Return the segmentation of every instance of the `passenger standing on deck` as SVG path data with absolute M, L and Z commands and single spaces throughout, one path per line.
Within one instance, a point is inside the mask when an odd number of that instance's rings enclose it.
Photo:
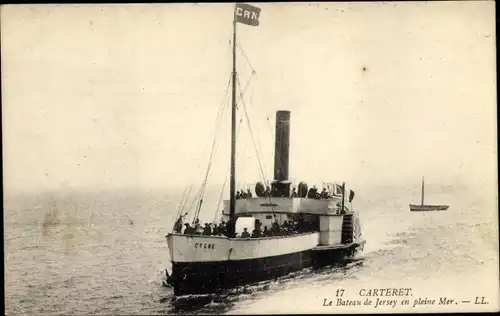
M 293 187 L 291 195 L 291 198 L 295 198 L 299 196 L 298 195 L 296 191 L 296 189 L 297 188 Z
M 262 224 L 259 219 L 256 219 L 254 224 L 254 228 L 252 232 L 252 238 L 257 238 L 261 237 L 262 234 L 261 227 Z
M 264 228 L 262 234 L 263 237 L 267 237 L 269 236 L 269 232 L 267 226 L 264 226 Z
M 305 220 L 304 231 L 307 232 L 311 232 L 313 229 L 313 224 L 310 219 L 306 219 L 308 220 Z
M 222 226 L 219 222 L 219 224 L 215 223 L 217 224 L 214 224 L 213 235 L 217 236 L 221 236 L 222 234 Z
M 273 222 L 271 228 L 271 233 L 273 236 L 277 236 L 281 234 L 280 233 L 281 230 L 278 223 L 277 222 Z
M 249 188 L 247 191 L 247 198 L 252 198 L 252 194 Z
M 256 224 L 256 226 L 252 232 L 252 236 L 250 237 L 255 238 L 260 238 L 262 235 L 262 233 L 259 225 L 258 227 Z
M 302 214 L 300 214 L 297 223 L 297 229 L 298 233 L 304 233 L 306 231 L 305 228 L 305 224 L 304 215 Z
M 282 231 L 286 234 L 288 234 L 289 230 L 289 228 L 288 230 L 289 226 L 288 221 L 285 220 L 282 225 Z
M 174 226 L 174 232 L 176 233 L 180 233 L 182 232 L 182 228 L 184 220 L 185 219 L 183 218 L 187 216 L 187 212 L 183 215 L 179 216 L 179 217 L 176 222 Z
M 265 195 L 268 196 L 266 197 L 271 196 L 271 191 L 269 186 L 266 186 Z
M 322 199 L 328 199 L 328 193 L 326 189 L 327 188 L 323 188 L 323 189 L 320 196 L 321 196 Z
M 223 220 L 219 225 L 219 234 L 221 235 L 225 235 L 226 233 L 226 224 Z
M 237 191 L 235 197 L 235 199 L 240 199 L 241 197 L 240 193 L 241 192 Z
M 205 225 L 203 229 L 203 235 L 211 235 L 211 228 L 208 223 L 205 223 Z
M 318 194 L 316 186 L 315 185 L 311 188 L 310 188 L 307 195 L 309 199 L 310 198 L 314 199 L 318 198 Z
M 222 224 L 223 222 L 223 235 L 224 235 L 228 237 L 235 237 L 233 236 L 227 236 L 230 229 L 230 222 L 225 223 L 223 220 Z
M 183 225 L 187 226 L 186 227 L 184 231 L 184 234 L 193 234 L 193 228 L 189 225 L 191 224 L 187 223 Z
M 250 236 L 249 232 L 248 232 L 246 227 L 245 227 L 243 232 L 241 234 L 241 238 L 250 238 Z
M 319 193 L 317 188 L 314 184 L 313 188 L 315 195 L 314 199 L 315 198 L 316 199 L 320 199 L 321 197 L 320 193 Z
M 196 234 L 200 234 L 201 235 L 203 231 L 203 230 L 199 222 L 199 219 L 196 219 L 195 224 L 195 229 L 194 229 Z

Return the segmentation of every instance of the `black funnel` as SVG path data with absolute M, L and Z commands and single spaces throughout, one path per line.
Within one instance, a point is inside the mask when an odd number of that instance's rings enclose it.
M 272 195 L 275 197 L 288 197 L 290 193 L 289 169 L 289 158 L 290 136 L 290 121 L 291 111 L 281 110 L 276 112 L 276 122 L 275 145 L 274 175 L 274 181 L 272 184 Z

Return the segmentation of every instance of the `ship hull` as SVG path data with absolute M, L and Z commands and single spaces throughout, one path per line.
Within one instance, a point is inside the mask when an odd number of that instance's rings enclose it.
M 304 251 L 295 253 L 269 257 L 233 261 L 213 262 L 172 262 L 174 294 L 178 296 L 190 294 L 203 294 L 214 293 L 247 284 L 273 279 L 312 266 L 312 251 Z
M 423 211 L 446 211 L 449 207 L 449 205 L 416 205 L 410 204 L 409 207 L 410 207 L 410 211 L 416 212 Z
M 199 256 L 197 260 L 186 260 L 185 253 L 176 253 L 176 247 L 172 248 L 171 257 L 173 254 L 172 267 L 172 274 L 169 278 L 169 283 L 174 289 L 174 294 L 178 296 L 192 294 L 206 294 L 215 293 L 232 288 L 261 281 L 270 280 L 310 267 L 317 267 L 343 260 L 353 255 L 355 249 L 351 247 L 342 247 L 334 249 L 315 251 L 319 233 L 303 234 L 303 235 L 256 239 L 231 239 L 207 236 L 192 237 L 195 244 L 208 244 L 212 243 L 209 249 L 214 251 L 226 243 L 230 247 L 225 249 L 233 253 L 236 259 L 214 260 L 215 255 L 211 258 Z M 166 237 L 169 239 L 169 245 L 173 243 L 175 238 L 180 244 L 190 239 L 171 235 Z M 240 252 L 228 250 L 232 247 L 240 247 Z M 244 251 L 245 246 L 248 249 L 252 248 L 252 254 Z M 202 253 L 211 253 L 204 247 Z M 277 255 L 266 255 L 264 254 L 281 253 Z

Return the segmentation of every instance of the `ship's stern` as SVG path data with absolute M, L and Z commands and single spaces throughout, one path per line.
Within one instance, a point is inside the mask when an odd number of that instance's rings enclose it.
M 320 242 L 318 246 L 313 249 L 313 259 L 314 265 L 318 267 L 355 260 L 361 256 L 364 246 L 366 242 L 363 237 L 360 217 L 357 212 L 349 212 L 346 214 L 329 214 L 320 217 Z

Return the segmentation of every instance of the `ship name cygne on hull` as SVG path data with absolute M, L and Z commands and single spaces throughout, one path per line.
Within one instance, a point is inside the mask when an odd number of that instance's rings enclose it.
M 215 249 L 215 244 L 201 243 L 195 243 L 195 246 L 193 247 L 200 249 Z

